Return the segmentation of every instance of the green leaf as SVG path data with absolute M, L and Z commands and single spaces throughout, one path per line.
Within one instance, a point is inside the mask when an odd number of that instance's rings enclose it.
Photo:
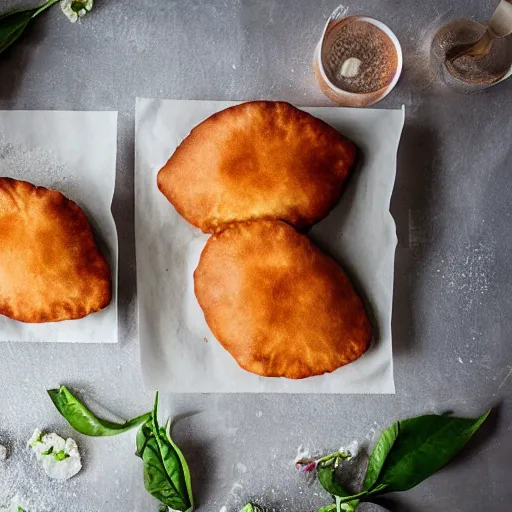
M 356 495 L 352 495 L 345 490 L 336 479 L 335 469 L 331 467 L 323 468 L 318 471 L 318 479 L 324 489 L 336 498 L 336 504 L 332 510 L 355 510 L 360 500 L 356 498 L 366 495 L 366 492 L 360 493 Z
M 336 510 L 336 506 L 334 503 L 333 505 L 329 505 L 317 510 L 316 512 L 329 512 L 334 511 Z
M 48 390 L 49 395 L 54 404 L 61 414 L 75 430 L 85 435 L 97 437 L 104 436 L 113 436 L 124 432 L 148 420 L 152 416 L 149 412 L 141 416 L 135 418 L 122 424 L 112 422 L 97 417 L 64 386 L 62 386 L 58 389 Z
M 369 494 L 368 491 L 360 491 L 362 492 L 352 495 L 350 495 L 346 497 L 338 497 L 340 504 L 351 504 L 355 503 L 356 504 L 352 506 L 356 506 L 359 503 L 360 499 L 364 498 Z
M 0 53 L 1 53 L 14 43 L 22 34 L 30 22 L 35 11 L 36 10 L 30 9 L 32 10 L 20 11 L 4 15 L 0 17 Z
M 19 506 L 17 508 L 17 512 L 25 512 L 23 508 Z
M 443 415 L 428 415 L 397 422 L 398 435 L 388 453 L 377 479 L 370 490 L 369 494 L 374 495 L 397 491 L 405 491 L 417 485 L 450 462 L 475 433 L 488 416 L 490 411 L 475 419 L 456 418 Z
M 137 435 L 137 455 L 144 461 L 144 481 L 146 490 L 162 503 L 175 510 L 184 511 L 193 510 L 193 502 L 189 468 L 182 453 L 172 441 L 169 434 L 170 421 L 166 430 L 159 427 L 157 415 L 158 411 L 158 392 L 155 399 L 155 406 L 150 418 L 141 426 Z
M 190 509 L 194 509 L 193 495 L 192 490 L 191 477 L 189 467 L 187 462 L 182 452 L 179 448 L 174 442 L 171 437 L 171 421 L 170 418 L 167 422 L 165 432 L 166 430 L 166 437 L 168 441 L 176 453 L 180 461 L 185 481 L 186 487 L 190 502 Z
M 337 481 L 335 477 L 335 470 L 331 468 L 323 468 L 318 471 L 317 477 L 320 483 L 325 490 L 330 494 L 334 496 L 343 497 L 349 497 L 351 494 L 344 490 L 342 486 Z
M 358 498 L 366 495 L 368 493 L 364 492 L 354 495 L 352 495 L 344 489 L 336 479 L 336 471 L 332 468 L 323 468 L 318 470 L 318 479 L 323 488 L 330 494 L 336 497 L 337 506 L 339 510 L 355 510 L 360 500 Z
M 363 489 L 368 490 L 376 483 L 385 461 L 395 442 L 398 436 L 399 432 L 398 424 L 395 424 L 383 432 L 380 438 L 376 444 L 369 458 Z
M 263 512 L 263 508 L 262 510 L 259 506 L 248 503 L 250 504 L 245 505 L 241 511 L 239 512 Z
M 1 53 L 14 43 L 23 33 L 33 18 L 34 18 L 49 7 L 57 2 L 59 0 L 49 0 L 40 7 L 36 8 L 11 12 L 0 15 L 0 53 Z

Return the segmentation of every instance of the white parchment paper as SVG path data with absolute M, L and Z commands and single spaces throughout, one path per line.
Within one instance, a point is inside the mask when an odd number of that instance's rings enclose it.
M 25 324 L 0 315 L 0 341 L 86 342 L 117 343 L 117 297 L 118 243 L 116 227 L 111 211 L 111 206 L 115 185 L 117 138 L 117 112 L 26 111 L 0 111 L 0 175 L 23 180 L 60 191 L 83 209 L 93 229 L 101 251 L 109 263 L 112 274 L 113 292 L 112 302 L 106 309 L 78 320 L 39 324 Z
M 198 262 L 200 253 L 208 237 L 186 222 L 159 191 L 156 184 L 156 174 L 192 128 L 211 114 L 235 104 L 228 102 L 138 99 L 136 104 L 135 183 L 135 223 L 139 309 L 139 329 L 143 378 L 147 389 L 171 390 L 175 392 L 277 392 L 310 393 L 394 393 L 391 329 L 394 257 L 397 242 L 395 224 L 389 212 L 389 205 L 396 172 L 396 154 L 404 119 L 404 110 L 385 110 L 330 108 L 304 108 L 309 112 L 327 122 L 354 141 L 362 152 L 362 163 L 351 179 L 339 204 L 328 217 L 314 227 L 310 233 L 312 239 L 335 258 L 347 270 L 369 309 L 374 325 L 375 339 L 370 348 L 360 359 L 329 374 L 297 381 L 280 378 L 263 378 L 240 369 L 234 360 L 215 339 L 208 327 L 193 292 L 193 274 Z

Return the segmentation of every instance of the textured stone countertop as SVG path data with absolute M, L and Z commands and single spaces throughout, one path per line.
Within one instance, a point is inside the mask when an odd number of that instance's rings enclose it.
M 323 491 L 294 470 L 293 461 L 300 445 L 311 452 L 330 451 L 357 441 L 362 451 L 377 432 L 399 418 L 429 412 L 451 411 L 473 417 L 494 406 L 492 417 L 455 463 L 409 492 L 390 496 L 382 505 L 393 511 L 508 512 L 511 506 L 512 424 L 512 273 L 510 269 L 512 239 L 512 79 L 480 94 L 464 96 L 445 89 L 428 72 L 428 47 L 434 30 L 449 19 L 466 16 L 485 23 L 497 2 L 486 0 L 380 1 L 362 0 L 348 4 L 349 13 L 368 13 L 393 28 L 404 49 L 404 73 L 395 90 L 378 107 L 406 107 L 406 122 L 399 153 L 398 173 L 391 207 L 398 229 L 393 326 L 396 396 L 196 395 L 162 397 L 167 409 L 177 415 L 176 438 L 190 462 L 199 511 L 234 512 L 251 499 L 280 511 L 309 512 L 330 501 Z M 0 465 L 0 503 L 16 492 L 27 504 L 27 511 L 117 512 L 157 510 L 157 505 L 143 488 L 141 462 L 134 457 L 134 433 L 112 438 L 90 439 L 75 435 L 84 455 L 84 472 L 66 484 L 54 484 L 28 466 L 24 445 L 35 427 L 54 428 L 64 436 L 72 433 L 45 396 L 45 389 L 64 382 L 123 417 L 149 410 L 153 397 L 142 390 L 136 320 L 136 294 L 133 210 L 134 124 L 135 97 L 226 100 L 281 99 L 300 105 L 331 105 L 318 88 L 311 69 L 312 54 L 329 13 L 338 5 L 336 1 L 227 0 L 223 1 L 97 0 L 91 15 L 73 26 L 56 6 L 43 16 L 13 48 L 0 57 L 0 109 L 119 110 L 117 181 L 113 209 L 120 240 L 119 320 L 120 336 L 118 345 L 0 344 L 0 444 L 8 444 L 12 459 Z M 28 2 L 1 0 L 0 10 Z M 361 510 L 383 510 L 376 506 L 365 506 Z

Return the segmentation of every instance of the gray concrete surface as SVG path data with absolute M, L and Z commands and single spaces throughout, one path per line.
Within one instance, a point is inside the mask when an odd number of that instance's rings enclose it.
M 390 25 L 402 43 L 405 55 L 404 74 L 397 87 L 378 107 L 406 106 L 406 124 L 400 149 L 398 175 L 392 205 L 399 237 L 396 265 L 394 318 L 395 396 L 345 396 L 197 395 L 164 397 L 168 410 L 179 416 L 175 434 L 190 462 L 199 511 L 234 511 L 251 498 L 280 511 L 308 512 L 329 501 L 320 488 L 295 472 L 292 462 L 300 445 L 314 452 L 331 451 L 354 440 L 369 443 L 374 433 L 399 418 L 427 412 L 453 411 L 461 415 L 476 415 L 493 406 L 493 416 L 456 462 L 413 490 L 392 496 L 381 504 L 391 511 L 448 510 L 452 512 L 503 511 L 511 510 L 512 420 L 512 312 L 512 275 L 510 271 L 512 203 L 512 80 L 473 97 L 446 91 L 428 72 L 428 44 L 434 30 L 446 20 L 466 16 L 484 22 L 496 3 L 486 0 L 380 1 L 362 0 L 348 4 L 350 13 L 368 13 Z M 209 1 L 97 0 L 95 9 L 81 24 L 71 25 L 56 6 L 35 24 L 18 44 L 0 58 L 0 109 L 119 109 L 117 185 L 113 208 L 120 238 L 120 340 L 117 346 L 30 344 L 0 344 L 0 443 L 9 445 L 12 459 L 0 467 L 0 502 L 17 492 L 32 511 L 144 511 L 158 508 L 143 488 L 140 462 L 134 456 L 133 434 L 107 439 L 76 438 L 84 450 L 85 471 L 67 484 L 55 485 L 39 474 L 22 447 L 35 426 L 71 433 L 45 396 L 45 389 L 65 382 L 125 418 L 149 408 L 153 398 L 142 390 L 137 340 L 133 197 L 134 100 L 136 96 L 199 99 L 284 99 L 300 105 L 330 105 L 317 87 L 311 69 L 312 52 L 336 0 L 281 2 L 274 0 Z M 0 1 L 0 11 L 28 2 Z

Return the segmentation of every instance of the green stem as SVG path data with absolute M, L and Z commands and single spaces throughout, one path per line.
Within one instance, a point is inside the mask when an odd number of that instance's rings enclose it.
M 329 466 L 329 464 L 333 462 L 338 458 L 343 459 L 347 459 L 351 457 L 351 453 L 345 452 L 339 451 L 341 452 L 337 452 L 329 454 L 321 458 L 317 461 L 317 465 L 323 467 Z
M 361 492 L 351 496 L 345 497 L 340 497 L 340 503 L 346 503 L 357 500 L 357 499 L 368 495 L 369 494 L 368 491 L 363 491 Z
M 148 412 L 144 414 L 134 418 L 124 423 L 126 424 L 130 423 L 128 424 L 135 426 L 139 424 L 144 423 L 150 418 L 152 414 L 151 412 Z
M 60 0 L 48 0 L 32 15 L 32 18 L 34 18 L 42 12 L 44 11 L 59 1 Z

